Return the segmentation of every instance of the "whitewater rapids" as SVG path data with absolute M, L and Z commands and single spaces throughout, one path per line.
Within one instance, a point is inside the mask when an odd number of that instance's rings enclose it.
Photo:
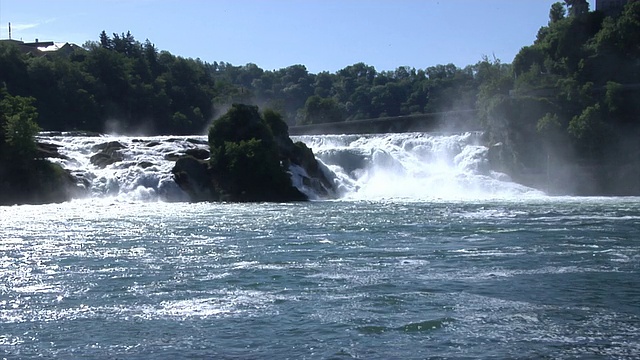
M 456 134 L 410 133 L 366 135 L 325 135 L 293 137 L 294 141 L 302 141 L 313 150 L 329 178 L 333 180 L 340 196 L 345 199 L 368 200 L 392 199 L 423 200 L 507 199 L 517 197 L 544 197 L 542 192 L 513 182 L 507 175 L 491 170 L 487 156 L 488 148 L 481 143 L 481 132 L 467 132 Z M 189 198 L 173 181 L 171 171 L 176 157 L 191 149 L 208 150 L 206 136 L 169 136 L 139 137 L 110 135 L 94 136 L 72 136 L 65 134 L 46 135 L 42 134 L 40 141 L 57 145 L 64 159 L 50 159 L 60 164 L 80 180 L 90 197 L 97 198 L 110 197 L 127 201 L 185 201 Z M 115 141 L 123 145 L 123 149 L 118 150 L 121 160 L 101 168 L 91 163 L 90 159 L 98 152 L 96 146 Z M 305 175 L 300 168 L 291 167 L 292 182 L 312 199 L 320 198 L 303 185 L 301 178 Z

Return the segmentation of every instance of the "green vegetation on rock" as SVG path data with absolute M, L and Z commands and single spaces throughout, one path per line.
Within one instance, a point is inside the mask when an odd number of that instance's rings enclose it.
M 303 200 L 307 198 L 293 187 L 286 169 L 281 162 L 279 149 L 270 126 L 258 110 L 257 106 L 234 104 L 227 113 L 214 122 L 208 134 L 211 156 L 210 161 L 211 169 L 214 179 L 224 197 L 232 200 L 249 201 L 280 201 Z M 284 121 L 275 121 L 271 112 L 271 118 L 270 122 L 276 127 Z
M 0 89 L 0 205 L 6 205 L 26 203 L 38 203 L 59 202 L 68 200 L 75 185 L 70 175 L 58 165 L 49 162 L 43 159 L 38 158 L 38 151 L 35 136 L 39 130 L 36 120 L 38 115 L 33 105 L 34 99 L 11 95 L 4 89 Z
M 308 200 L 307 196 L 293 186 L 289 172 L 289 165 L 294 164 L 305 169 L 309 177 L 308 183 L 317 182 L 318 193 L 329 195 L 332 185 L 318 169 L 318 164 L 310 149 L 292 142 L 289 137 L 287 125 L 278 113 L 268 109 L 261 114 L 257 106 L 234 104 L 225 114 L 216 120 L 210 128 L 208 136 L 211 155 L 209 161 L 199 160 L 189 156 L 178 159 L 172 172 L 176 181 L 189 195 L 193 201 L 230 201 L 253 202 L 261 201 L 280 202 Z

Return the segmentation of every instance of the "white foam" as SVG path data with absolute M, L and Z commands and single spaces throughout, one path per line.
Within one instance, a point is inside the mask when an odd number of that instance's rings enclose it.
M 480 139 L 482 133 L 468 132 L 463 134 L 441 135 L 422 133 L 405 133 L 401 134 L 305 136 L 299 138 L 312 148 L 317 157 L 330 169 L 336 173 L 335 177 L 348 198 L 362 200 L 401 199 L 418 199 L 422 200 L 443 199 L 461 200 L 472 199 L 507 199 L 521 197 L 543 197 L 543 192 L 514 183 L 506 174 L 495 172 L 490 169 L 487 157 L 488 148 L 482 145 Z
M 63 136 L 41 137 L 42 141 L 52 143 L 60 146 L 59 152 L 69 159 L 52 159 L 73 173 L 89 182 L 90 197 L 112 197 L 127 201 L 187 200 L 187 197 L 172 179 L 171 170 L 175 163 L 167 156 L 183 153 L 189 149 L 207 149 L 206 136 L 174 137 L 176 136 L 138 137 L 104 135 L 100 136 L 86 137 Z M 93 146 L 115 141 L 121 143 L 125 147 L 117 151 L 123 160 L 100 168 L 92 164 L 90 158 L 98 152 Z
M 459 134 L 442 135 L 423 133 L 385 134 L 373 135 L 328 135 L 295 137 L 312 148 L 324 171 L 337 187 L 337 194 L 348 199 L 365 200 L 399 199 L 422 200 L 510 199 L 523 197 L 534 198 L 543 196 L 542 192 L 514 183 L 508 176 L 491 170 L 487 158 L 488 148 L 481 144 L 481 132 L 468 132 Z M 47 136 L 40 139 L 61 146 L 59 151 L 69 159 L 52 159 L 88 182 L 91 196 L 95 198 L 109 197 L 127 201 L 187 200 L 186 194 L 182 192 L 172 178 L 171 172 L 174 162 L 167 156 L 183 153 L 188 149 L 207 149 L 206 136 L 174 137 L 165 136 L 149 137 L 105 136 L 84 137 L 62 136 Z M 99 169 L 89 159 L 97 153 L 94 146 L 114 141 L 120 142 L 125 147 L 117 151 L 123 160 Z M 303 168 L 293 165 L 289 169 L 294 185 L 313 200 L 318 198 L 313 189 L 305 185 L 303 180 L 307 175 Z

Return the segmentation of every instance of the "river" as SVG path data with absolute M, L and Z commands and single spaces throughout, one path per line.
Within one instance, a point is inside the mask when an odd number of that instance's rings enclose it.
M 640 209 L 639 198 L 550 197 L 539 191 L 516 184 L 486 167 L 486 151 L 473 133 L 447 135 L 415 134 L 299 137 L 314 149 L 340 187 L 341 199 L 288 204 L 174 203 L 181 196 L 166 174 L 166 154 L 201 143 L 174 138 L 116 138 L 128 146 L 123 162 L 98 170 L 87 163 L 93 145 L 115 138 L 51 137 L 70 158 L 60 162 L 91 181 L 91 197 L 60 204 L 0 207 L 0 358 L 95 358 L 99 359 L 198 358 L 238 359 L 257 358 L 307 359 L 484 358 L 637 358 L 640 354 Z

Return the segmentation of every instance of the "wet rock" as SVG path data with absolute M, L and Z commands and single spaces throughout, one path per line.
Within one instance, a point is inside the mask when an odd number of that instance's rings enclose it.
M 204 160 L 209 158 L 210 157 L 210 153 L 208 150 L 204 149 L 199 149 L 195 148 L 197 149 L 186 149 L 185 154 L 193 157 L 200 160 Z
M 96 145 L 91 149 L 98 152 L 90 158 L 90 162 L 94 165 L 100 168 L 104 168 L 107 166 L 117 162 L 123 161 L 124 157 L 119 151 L 127 147 L 121 143 L 117 141 L 110 142 Z
M 180 157 L 184 156 L 183 154 L 175 153 L 169 153 L 164 156 L 165 160 L 170 161 L 177 161 Z
M 24 163 L 19 166 L 9 167 L 0 167 L 0 205 L 27 204 L 40 204 L 64 202 L 76 197 L 82 196 L 83 190 L 73 176 L 59 165 L 50 162 L 46 160 L 35 160 L 28 163 Z
M 304 179 L 304 184 L 314 190 L 314 192 L 322 197 L 327 197 L 331 198 L 337 196 L 333 182 L 328 179 L 325 174 L 311 149 L 301 142 L 296 142 L 290 154 L 289 161 L 303 168 L 310 177 Z
M 48 143 L 38 142 L 36 148 L 37 153 L 36 154 L 36 158 L 42 159 L 49 158 L 56 158 L 66 160 L 70 159 L 64 155 L 59 153 L 60 146 L 55 144 Z
M 108 142 L 100 144 L 95 145 L 92 147 L 92 151 L 111 151 L 120 150 L 125 148 L 127 147 L 123 144 L 117 141 L 110 141 L 112 142 Z
M 202 140 L 198 139 L 188 138 L 186 141 L 193 144 L 198 145 L 208 145 L 208 141 L 206 140 Z
M 214 184 L 212 182 L 212 176 L 207 162 L 202 160 L 197 159 L 191 156 L 182 156 L 177 160 L 172 172 L 175 181 L 182 190 L 186 192 L 191 200 L 195 202 L 202 201 L 216 201 L 220 200 L 220 195 L 216 192 Z

